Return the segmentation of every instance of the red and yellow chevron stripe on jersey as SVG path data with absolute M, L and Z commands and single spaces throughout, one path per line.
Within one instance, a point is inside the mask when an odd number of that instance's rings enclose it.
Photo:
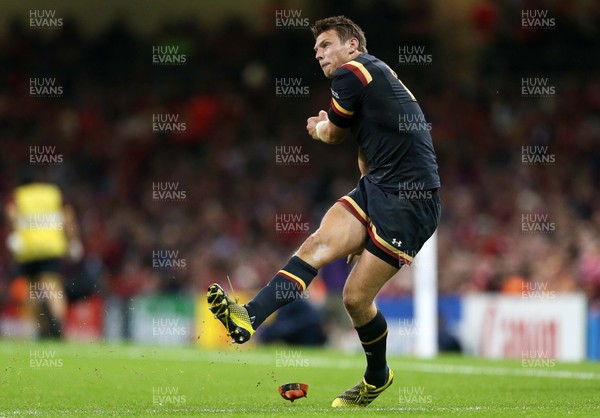
M 345 68 L 351 71 L 362 83 L 363 87 L 369 84 L 373 79 L 369 71 L 365 68 L 363 64 L 357 61 L 353 60 L 341 66 L 341 68 Z
M 372 82 L 373 78 L 369 71 L 363 64 L 355 60 L 351 60 L 340 67 L 348 70 L 358 78 L 361 83 L 363 87 L 367 85 Z M 331 102 L 331 107 L 334 112 L 338 115 L 346 119 L 351 119 L 355 112 L 352 110 L 345 109 L 333 96 Z
M 336 99 L 332 97 L 331 102 L 331 107 L 334 111 L 336 113 L 340 116 L 346 118 L 350 118 L 353 116 L 354 112 L 346 109 L 341 106 L 336 100 Z

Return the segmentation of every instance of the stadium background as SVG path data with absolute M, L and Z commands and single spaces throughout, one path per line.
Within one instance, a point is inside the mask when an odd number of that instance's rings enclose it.
M 523 294 L 523 289 L 542 289 L 552 295 L 578 292 L 587 295 L 588 358 L 599 358 L 600 226 L 598 191 L 600 175 L 600 91 L 597 54 L 600 8 L 595 1 L 516 2 L 470 1 L 333 1 L 326 4 L 304 1 L 154 2 L 41 2 L 10 1 L 2 2 L 0 45 L 0 193 L 7 198 L 26 168 L 59 185 L 76 210 L 85 249 L 83 262 L 66 267 L 73 301 L 68 338 L 131 338 L 140 342 L 175 343 L 195 339 L 196 295 L 202 297 L 208 284 L 230 277 L 242 295 L 266 282 L 319 220 L 332 201 L 351 190 L 358 177 L 355 146 L 351 140 L 335 148 L 314 142 L 305 133 L 305 119 L 328 104 L 329 86 L 313 59 L 313 40 L 304 20 L 345 13 L 366 31 L 369 52 L 388 62 L 417 97 L 431 126 L 442 178 L 443 219 L 439 229 L 439 291 L 447 300 L 447 321 L 459 320 L 462 296 L 480 292 Z M 10 285 L 18 274 L 5 246 L 0 251 L 0 286 L 3 332 L 7 336 L 30 332 L 20 326 L 19 309 Z M 385 303 L 410 312 L 411 272 L 406 268 L 384 291 Z M 327 287 L 333 295 L 342 285 L 346 268 L 340 263 L 323 272 L 309 299 L 321 300 Z M 162 310 L 179 315 L 183 338 L 155 338 L 152 326 Z M 30 97 L 29 84 L 31 77 L 51 77 L 64 89 L 59 98 Z M 152 48 L 173 45 L 185 58 L 183 65 L 155 65 Z M 32 10 L 54 10 L 63 23 L 57 28 L 31 28 L 29 18 Z M 522 10 L 546 10 L 556 23 L 550 27 L 523 28 Z M 33 167 L 29 161 L 32 146 L 49 147 L 63 159 L 60 163 Z M 176 116 L 186 124 L 181 132 L 153 131 L 156 115 Z M 523 79 L 547 80 L 551 93 L 527 98 L 522 89 Z M 303 89 L 287 98 L 275 87 L 293 81 Z M 153 191 L 170 185 L 178 192 L 175 199 L 157 198 Z M 403 54 L 424 57 L 427 65 L 400 63 Z M 157 267 L 166 257 L 180 268 Z M 300 17 L 292 24 L 281 24 L 277 17 Z M 299 155 L 301 163 L 284 164 L 290 156 Z M 532 153 L 545 163 L 525 163 Z

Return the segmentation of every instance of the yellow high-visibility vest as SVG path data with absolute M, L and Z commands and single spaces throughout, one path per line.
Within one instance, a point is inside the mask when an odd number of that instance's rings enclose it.
M 17 210 L 17 217 L 14 234 L 17 241 L 13 252 L 18 263 L 36 261 L 52 258 L 60 258 L 66 255 L 68 246 L 64 223 L 62 196 L 60 189 L 56 185 L 41 183 L 32 183 L 17 187 L 14 194 L 14 200 Z

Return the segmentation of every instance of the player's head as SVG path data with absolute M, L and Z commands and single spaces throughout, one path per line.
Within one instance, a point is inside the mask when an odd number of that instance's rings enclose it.
M 319 63 L 326 77 L 332 78 L 335 71 L 342 65 L 364 52 L 367 52 L 365 35 L 361 28 L 352 21 L 344 16 L 335 16 L 316 21 L 311 30 L 315 38 L 315 56 Z

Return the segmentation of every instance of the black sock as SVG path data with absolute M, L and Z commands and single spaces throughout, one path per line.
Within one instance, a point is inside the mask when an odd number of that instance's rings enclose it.
M 356 328 L 361 343 L 366 355 L 367 362 L 367 366 L 365 374 L 365 380 L 370 384 L 380 387 L 386 383 L 388 376 L 388 371 L 386 357 L 386 344 L 388 331 L 386 319 L 378 309 L 376 316 L 371 321 L 364 325 Z
M 256 296 L 249 302 L 246 305 L 254 329 L 257 329 L 265 319 L 278 309 L 292 301 L 302 297 L 302 294 L 317 274 L 317 270 L 298 257 L 294 255 L 289 261 L 271 280 L 268 284 L 260 290 Z

